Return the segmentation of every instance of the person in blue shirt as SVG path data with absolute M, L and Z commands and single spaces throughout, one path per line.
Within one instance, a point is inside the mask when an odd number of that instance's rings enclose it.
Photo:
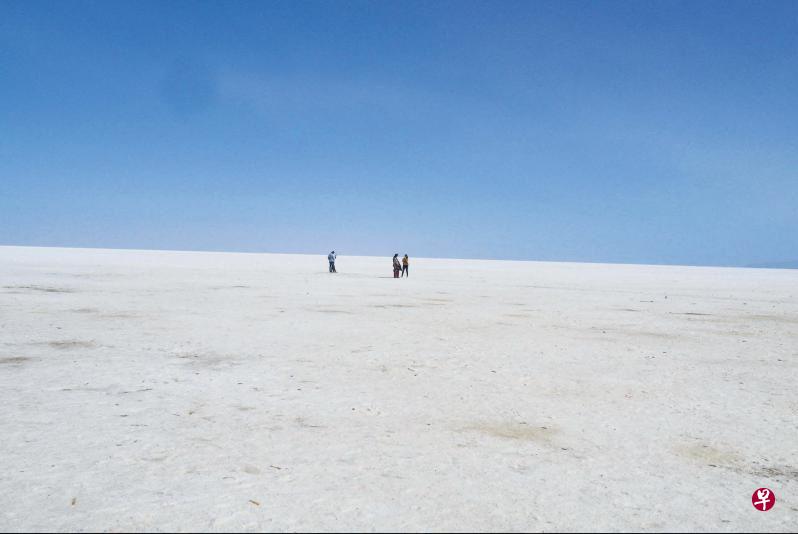
M 329 266 L 329 272 L 332 273 L 336 273 L 335 262 L 337 256 L 335 252 L 336 251 L 331 251 L 328 256 Z

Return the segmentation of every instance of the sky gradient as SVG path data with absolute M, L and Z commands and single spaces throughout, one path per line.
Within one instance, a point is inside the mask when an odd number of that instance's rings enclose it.
M 798 260 L 798 2 L 284 2 L 20 2 L 0 1 L 0 244 L 19 245 L 321 253 L 446 257 L 715 265 L 745 265 Z

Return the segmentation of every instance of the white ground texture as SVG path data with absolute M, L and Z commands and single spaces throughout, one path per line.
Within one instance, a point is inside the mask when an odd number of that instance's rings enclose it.
M 328 274 L 325 254 L 313 256 L 0 247 L 0 530 L 184 531 L 188 530 L 663 531 L 788 531 L 798 529 L 798 271 L 589 264 L 412 259 L 410 279 L 392 279 L 391 252 L 383 258 L 339 257 L 337 274 Z M 776 494 L 775 508 L 765 513 L 753 508 L 750 495 L 761 486 Z

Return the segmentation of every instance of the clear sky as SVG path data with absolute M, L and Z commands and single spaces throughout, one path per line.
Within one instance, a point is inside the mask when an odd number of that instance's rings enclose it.
M 0 0 L 0 244 L 320 253 L 447 257 L 731 265 L 798 260 L 798 1 L 617 2 L 342 2 L 98 2 Z

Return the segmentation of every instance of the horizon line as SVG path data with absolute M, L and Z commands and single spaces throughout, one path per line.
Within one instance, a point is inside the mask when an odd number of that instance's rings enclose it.
M 598 265 L 632 265 L 662 267 L 715 268 L 732 269 L 759 269 L 792 270 L 798 269 L 798 262 L 789 261 L 775 262 L 768 262 L 744 265 L 726 265 L 667 263 L 644 263 L 616 261 L 592 261 L 525 259 L 481 258 L 413 256 L 417 259 L 442 260 L 481 261 L 542 263 L 560 263 Z M 326 255 L 326 252 L 313 253 L 307 252 L 291 252 L 255 251 L 206 249 L 180 249 L 124 247 L 59 246 L 0 244 L 0 248 L 26 248 L 49 249 L 85 250 L 149 252 L 194 253 L 225 254 L 240 254 L 322 256 Z M 380 255 L 356 254 L 342 254 L 346 257 L 382 258 Z M 790 267 L 791 263 L 797 266 Z

